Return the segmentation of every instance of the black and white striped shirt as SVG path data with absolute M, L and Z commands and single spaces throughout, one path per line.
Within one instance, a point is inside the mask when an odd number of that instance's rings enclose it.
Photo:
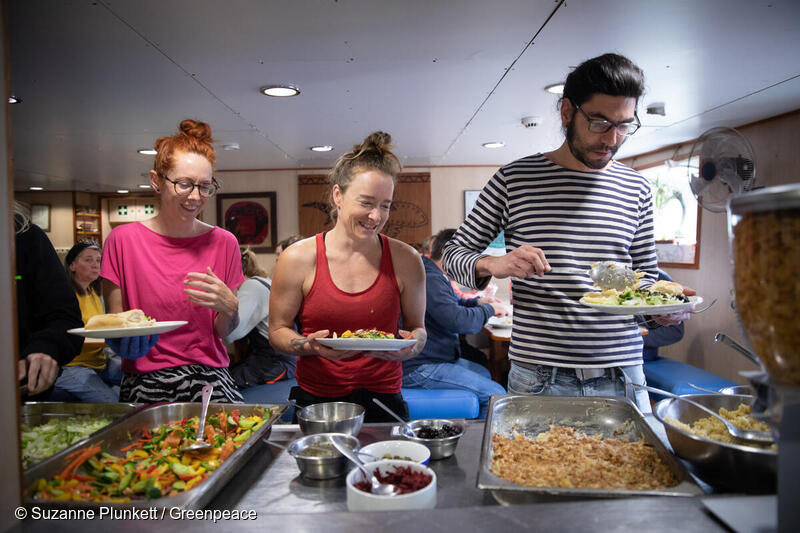
M 482 190 L 475 206 L 444 250 L 443 263 L 445 270 L 460 283 L 473 287 L 484 287 L 490 278 L 475 279 L 475 265 L 490 242 L 504 229 L 507 252 L 526 244 L 542 249 L 553 270 L 542 278 L 512 279 L 513 326 L 509 358 L 520 362 L 566 367 L 608 367 L 642 364 L 642 339 L 633 317 L 600 313 L 577 302 L 585 293 L 594 290 L 592 279 L 578 271 L 588 271 L 592 263 L 609 260 L 626 264 L 647 273 L 640 286 L 648 286 L 656 280 L 657 263 L 654 240 L 651 188 L 649 182 L 637 172 L 613 160 L 606 170 L 590 172 L 570 170 L 555 164 L 540 153 L 513 162 L 500 169 Z

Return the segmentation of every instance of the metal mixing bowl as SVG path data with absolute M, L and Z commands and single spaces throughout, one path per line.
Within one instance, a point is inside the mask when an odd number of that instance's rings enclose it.
M 430 426 L 436 429 L 440 429 L 446 424 L 453 426 L 460 432 L 456 435 L 446 438 L 426 439 L 420 438 L 410 434 L 405 426 L 400 426 L 400 431 L 403 437 L 411 441 L 422 444 L 429 448 L 432 460 L 442 459 L 451 456 L 455 451 L 458 441 L 463 434 L 464 430 L 464 425 L 454 421 L 443 419 L 420 419 L 408 423 L 415 431 L 424 426 Z
M 297 417 L 300 428 L 304 435 L 308 435 L 320 433 L 343 433 L 351 435 L 358 435 L 363 423 L 365 411 L 364 407 L 357 404 L 345 402 L 329 402 L 310 405 L 299 410 Z
M 653 410 L 655 417 L 663 423 L 671 446 L 676 454 L 689 463 L 694 473 L 704 481 L 715 487 L 747 492 L 771 492 L 776 490 L 777 452 L 754 447 L 723 443 L 689 433 L 670 424 L 664 419 L 671 418 L 690 425 L 697 420 L 711 416 L 694 406 L 678 400 L 668 398 L 658 402 Z M 722 407 L 734 411 L 742 403 L 751 404 L 752 396 L 717 394 L 698 394 L 685 396 L 717 412 Z
M 347 472 L 349 461 L 346 457 L 331 447 L 331 456 L 319 456 L 315 450 L 306 450 L 311 445 L 325 445 L 330 446 L 330 436 L 338 436 L 351 450 L 358 451 L 360 446 L 359 440 L 351 435 L 340 433 L 321 433 L 302 437 L 292 442 L 289 446 L 289 452 L 295 459 L 302 476 L 311 479 L 329 479 L 339 477 Z
M 723 394 L 732 395 L 752 395 L 754 389 L 749 385 L 737 385 L 723 388 L 718 391 Z

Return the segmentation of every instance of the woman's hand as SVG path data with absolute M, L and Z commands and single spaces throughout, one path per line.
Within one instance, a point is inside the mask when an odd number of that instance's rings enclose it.
M 105 339 L 106 344 L 118 355 L 123 359 L 134 360 L 138 359 L 147 355 L 153 347 L 158 342 L 159 334 Z
M 411 332 L 404 330 L 399 330 L 400 337 L 404 339 L 416 339 L 416 343 L 400 350 L 392 351 L 366 351 L 362 352 L 362 356 L 372 357 L 380 359 L 398 361 L 404 361 L 412 358 L 419 354 L 425 346 L 427 339 L 427 334 L 425 328 L 418 328 Z
M 316 355 L 331 360 L 338 360 L 350 357 L 359 352 L 352 350 L 338 350 L 327 347 L 317 341 L 318 338 L 325 338 L 330 334 L 329 330 L 320 330 L 309 334 L 305 337 L 297 337 L 290 340 L 291 346 L 296 350 L 293 352 L 300 356 L 309 355 Z
M 47 354 L 43 353 L 30 353 L 25 358 L 18 361 L 18 379 L 21 380 L 27 376 L 27 390 L 29 395 L 35 395 L 45 391 L 51 387 L 56 380 L 59 369 L 58 364 L 54 358 Z
M 209 308 L 214 310 L 229 317 L 235 316 L 238 311 L 238 299 L 231 289 L 219 278 L 215 275 L 211 268 L 207 267 L 206 273 L 189 272 L 184 280 L 184 292 L 192 303 L 200 306 Z

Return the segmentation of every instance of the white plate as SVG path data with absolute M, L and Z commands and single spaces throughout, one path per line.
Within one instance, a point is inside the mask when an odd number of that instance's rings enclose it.
M 395 351 L 412 345 L 418 342 L 414 339 L 375 339 L 353 338 L 319 338 L 318 341 L 325 346 L 339 350 L 378 351 Z
M 163 321 L 151 326 L 139 327 L 96 329 L 87 330 L 84 328 L 77 328 L 68 330 L 69 333 L 89 338 L 114 338 L 131 337 L 164 333 L 170 331 L 187 324 L 187 321 Z
M 586 302 L 582 297 L 580 303 L 604 313 L 618 315 L 651 315 L 651 316 L 668 314 L 690 310 L 693 305 L 698 305 L 703 302 L 703 298 L 699 296 L 691 296 L 688 303 L 660 305 L 606 305 Z
M 503 317 L 497 317 L 493 316 L 488 319 L 487 323 L 488 325 L 499 328 L 512 328 L 512 323 L 513 317 L 510 315 Z

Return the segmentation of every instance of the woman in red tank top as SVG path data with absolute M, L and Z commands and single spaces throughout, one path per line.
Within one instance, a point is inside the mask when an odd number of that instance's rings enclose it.
M 270 303 L 270 340 L 277 350 L 299 356 L 295 375 L 299 385 L 289 395 L 299 406 L 328 401 L 349 401 L 363 405 L 366 410 L 365 421 L 394 421 L 370 400 L 377 397 L 401 414 L 407 416 L 407 407 L 400 394 L 402 379 L 401 362 L 418 354 L 424 346 L 426 338 L 424 327 L 425 301 L 424 269 L 418 253 L 410 246 L 379 233 L 389 216 L 395 181 L 401 167 L 398 158 L 388 149 L 392 138 L 384 132 L 375 132 L 350 152 L 340 157 L 330 174 L 332 215 L 336 223 L 331 231 L 293 244 L 281 254 L 274 273 Z M 316 340 L 351 330 L 373 328 L 416 339 L 415 345 L 396 351 L 359 352 L 335 350 L 324 346 Z M 300 319 L 301 329 L 299 333 L 294 329 L 295 317 Z M 397 330 L 401 317 L 405 330 Z

